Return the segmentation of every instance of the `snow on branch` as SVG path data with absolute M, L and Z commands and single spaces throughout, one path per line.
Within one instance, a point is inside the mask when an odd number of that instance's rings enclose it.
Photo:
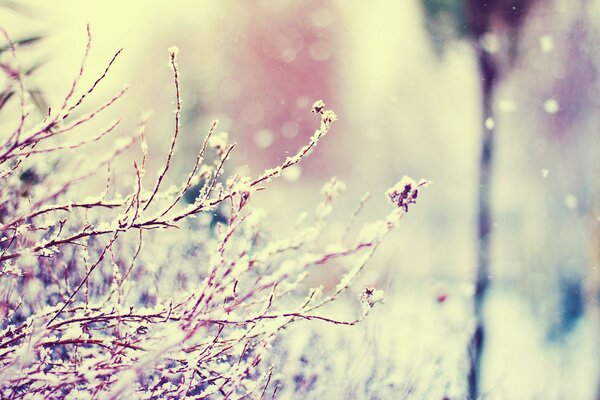
M 314 224 L 300 223 L 287 238 L 271 238 L 265 232 L 262 212 L 249 207 L 253 194 L 285 170 L 305 159 L 326 135 L 338 117 L 319 100 L 312 105 L 319 122 L 308 143 L 283 162 L 254 177 L 226 176 L 225 168 L 235 147 L 226 136 L 214 133 L 218 122 L 213 122 L 184 181 L 167 187 L 181 135 L 181 91 L 176 47 L 168 49 L 173 74 L 176 105 L 173 131 L 168 153 L 150 187 L 145 187 L 146 163 L 149 151 L 145 138 L 148 122 L 144 116 L 135 135 L 116 141 L 116 148 L 95 162 L 69 157 L 89 144 L 117 134 L 118 120 L 88 139 L 70 140 L 67 133 L 80 132 L 127 93 L 125 88 L 90 111 L 84 111 L 85 101 L 106 78 L 122 50 L 116 51 L 92 86 L 76 96 L 93 39 L 88 27 L 88 39 L 80 69 L 61 104 L 36 123 L 28 110 L 26 95 L 17 100 L 20 112 L 14 116 L 16 129 L 0 134 L 0 285 L 2 321 L 0 325 L 0 398 L 31 398 L 210 398 L 255 397 L 266 393 L 274 369 L 269 360 L 275 340 L 286 326 L 297 320 L 355 326 L 384 296 L 376 288 L 366 288 L 358 300 L 356 319 L 342 320 L 324 314 L 324 308 L 350 287 L 388 233 L 394 229 L 425 183 L 404 178 L 386 194 L 394 206 L 378 221 L 365 225 L 353 239 L 353 222 L 370 196 L 364 196 L 342 235 L 325 245 L 322 238 L 336 198 L 344 192 L 345 184 L 334 178 L 322 188 L 323 201 L 316 207 Z M 310 271 L 332 262 L 348 270 L 332 292 L 306 286 Z M 132 183 L 124 189 L 111 179 L 113 160 L 139 143 L 142 157 L 128 164 Z M 106 189 L 96 196 L 78 198 L 89 178 L 108 171 Z M 24 77 L 17 61 L 4 68 L 9 84 L 22 91 Z M 6 32 L 2 31 L 16 61 L 17 52 Z M 215 224 L 210 218 L 220 213 L 226 217 Z M 193 188 L 198 188 L 195 198 L 186 201 Z M 59 153 L 66 161 L 56 164 Z

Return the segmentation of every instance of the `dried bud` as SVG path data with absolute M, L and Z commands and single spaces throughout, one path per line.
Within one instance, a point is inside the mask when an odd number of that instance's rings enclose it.
M 405 212 L 408 211 L 408 206 L 415 203 L 418 196 L 419 189 L 424 186 L 428 185 L 430 181 L 422 180 L 417 184 L 411 177 L 404 176 L 400 181 L 386 192 L 386 195 L 391 203 L 400 208 L 403 208 Z
M 173 58 L 177 57 L 177 56 L 179 52 L 179 48 L 176 46 L 171 46 L 168 50 L 170 55 L 172 59 Z
M 326 110 L 322 112 L 322 122 L 326 124 L 329 124 L 337 120 L 337 116 L 333 111 L 329 110 Z
M 317 100 L 313 105 L 311 111 L 314 113 L 321 114 L 325 108 L 325 103 L 321 100 Z
M 361 294 L 360 299 L 363 308 L 363 312 L 365 315 L 373 308 L 375 304 L 384 302 L 384 291 L 375 289 L 371 287 L 366 287 Z
M 248 191 L 241 191 L 240 194 L 240 200 L 238 209 L 240 209 L 241 210 L 247 203 L 250 196 L 250 192 Z

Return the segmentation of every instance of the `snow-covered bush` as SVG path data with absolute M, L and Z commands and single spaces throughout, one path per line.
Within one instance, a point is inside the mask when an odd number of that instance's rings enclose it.
M 100 86 L 120 53 L 116 53 L 91 88 L 79 89 L 92 39 L 90 34 L 80 70 L 60 105 L 51 107 L 41 121 L 35 120 L 16 46 L 3 31 L 8 46 L 0 65 L 5 73 L 5 93 L 15 93 L 12 105 L 16 112 L 2 114 L 5 130 L 0 137 L 0 308 L 2 315 L 0 338 L 0 397 L 7 399 L 22 398 L 48 399 L 129 398 L 255 398 L 276 396 L 277 386 L 270 385 L 274 370 L 273 344 L 285 327 L 297 320 L 346 325 L 356 325 L 384 295 L 376 288 L 365 288 L 357 302 L 356 318 L 346 321 L 323 315 L 321 309 L 347 290 L 389 232 L 396 227 L 425 183 L 405 178 L 387 193 L 391 204 L 389 213 L 380 220 L 365 225 L 352 240 L 352 222 L 337 242 L 322 243 L 334 199 L 344 191 L 344 184 L 334 178 L 325 185 L 312 223 L 303 215 L 288 238 L 270 238 L 262 224 L 263 211 L 251 209 L 248 202 L 256 191 L 310 154 L 327 133 L 337 116 L 318 100 L 311 109 L 321 121 L 307 144 L 286 160 L 256 177 L 225 175 L 225 166 L 235 146 L 227 142 L 227 135 L 216 133 L 217 122 L 212 123 L 188 175 L 178 185 L 166 186 L 180 135 L 181 100 L 176 47 L 168 49 L 174 80 L 176 106 L 173 133 L 167 156 L 155 176 L 147 173 L 146 119 L 141 120 L 137 134 L 116 142 L 113 150 L 101 156 L 79 157 L 86 145 L 103 140 L 118 129 L 119 120 L 88 138 L 90 123 L 126 93 L 125 88 L 96 108 L 84 113 L 87 98 Z M 306 280 L 310 270 L 332 262 L 351 266 L 334 289 L 310 288 Z M 128 172 L 131 181 L 113 179 L 115 158 L 135 157 Z M 107 178 L 101 194 L 91 197 L 82 195 L 95 187 L 94 179 L 106 173 Z

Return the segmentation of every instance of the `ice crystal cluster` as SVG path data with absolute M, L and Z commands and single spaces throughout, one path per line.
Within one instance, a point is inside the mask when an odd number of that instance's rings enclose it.
M 356 301 L 356 319 L 342 320 L 324 314 L 323 307 L 337 299 L 354 281 L 376 249 L 416 199 L 421 184 L 405 178 L 387 194 L 396 207 L 355 235 L 350 223 L 342 237 L 323 244 L 323 234 L 334 203 L 346 186 L 336 178 L 325 184 L 313 218 L 301 219 L 287 238 L 270 238 L 264 227 L 265 212 L 251 208 L 251 198 L 262 186 L 308 156 L 330 129 L 337 116 L 319 100 L 312 107 L 320 122 L 307 144 L 283 162 L 255 177 L 226 175 L 226 165 L 234 149 L 226 134 L 217 133 L 217 121 L 212 124 L 186 177 L 174 185 L 171 168 L 181 131 L 181 100 L 176 47 L 169 48 L 169 64 L 173 71 L 176 104 L 172 136 L 166 157 L 155 174 L 145 171 L 150 152 L 144 136 L 152 127 L 147 116 L 141 119 L 136 134 L 116 141 L 113 150 L 93 160 L 79 156 L 89 144 L 117 134 L 118 120 L 88 138 L 89 126 L 126 93 L 126 87 L 90 111 L 86 101 L 102 83 L 121 51 L 112 57 L 102 75 L 88 88 L 80 88 L 91 43 L 90 32 L 82 64 L 62 103 L 51 106 L 39 121 L 31 108 L 16 46 L 3 31 L 10 54 L 3 63 L 5 93 L 14 93 L 12 102 L 0 102 L 0 107 L 14 107 L 15 112 L 1 114 L 12 118 L 0 139 L 0 311 L 0 399 L 225 398 L 276 398 L 278 386 L 273 384 L 275 341 L 288 325 L 300 320 L 346 325 L 356 325 L 384 297 L 381 291 L 368 287 Z M 310 287 L 306 279 L 311 271 L 333 261 L 348 268 L 346 274 L 331 291 Z M 105 174 L 106 185 L 97 196 L 82 196 L 95 186 L 90 182 Z M 126 170 L 113 171 L 116 158 L 135 157 Z M 131 176 L 129 183 L 114 177 Z

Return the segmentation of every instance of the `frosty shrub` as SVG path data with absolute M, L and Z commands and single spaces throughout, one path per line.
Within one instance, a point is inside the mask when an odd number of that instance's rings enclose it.
M 170 187 L 166 185 L 180 135 L 181 101 L 176 47 L 169 49 L 169 61 L 173 71 L 176 104 L 173 132 L 167 154 L 156 175 L 145 173 L 148 148 L 145 140 L 146 122 L 143 118 L 136 133 L 101 156 L 81 158 L 83 147 L 115 133 L 119 120 L 90 137 L 91 123 L 124 95 L 124 88 L 95 109 L 86 111 L 86 100 L 102 83 L 121 51 L 114 55 L 103 72 L 89 88 L 80 89 L 91 41 L 90 33 L 81 68 L 60 105 L 51 107 L 40 121 L 36 121 L 16 46 L 3 31 L 8 50 L 3 53 L 4 93 L 14 93 L 13 100 L 0 105 L 4 120 L 0 140 L 0 308 L 2 315 L 0 338 L 0 397 L 4 399 L 179 398 L 246 398 L 277 397 L 277 385 L 269 385 L 278 366 L 272 362 L 273 344 L 285 327 L 297 320 L 346 325 L 356 325 L 383 298 L 383 293 L 374 288 L 363 289 L 353 321 L 323 315 L 321 309 L 346 291 L 388 233 L 395 228 L 425 183 L 405 178 L 387 193 L 391 204 L 388 215 L 363 227 L 353 240 L 350 228 L 334 243 L 322 243 L 333 200 L 344 190 L 344 183 L 332 178 L 322 189 L 323 201 L 317 206 L 313 222 L 299 221 L 288 238 L 270 238 L 260 224 L 264 213 L 248 206 L 252 195 L 312 152 L 337 118 L 320 100 L 311 109 L 321 121 L 308 143 L 281 164 L 255 177 L 225 175 L 225 166 L 235 145 L 228 143 L 226 135 L 216 133 L 216 120 L 210 127 L 199 152 L 185 179 Z M 329 292 L 307 286 L 308 271 L 333 261 L 353 261 L 337 286 Z M 111 163 L 117 158 L 136 158 L 119 176 L 130 175 L 130 182 L 114 179 Z M 98 185 L 91 182 L 105 173 L 107 178 L 100 194 L 91 198 L 83 195 Z M 213 229 L 211 217 L 217 213 L 223 216 Z

